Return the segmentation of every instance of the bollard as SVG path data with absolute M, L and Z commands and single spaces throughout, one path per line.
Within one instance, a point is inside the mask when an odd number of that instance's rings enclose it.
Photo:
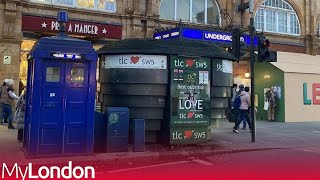
M 145 123 L 144 119 L 134 119 L 133 122 L 133 142 L 133 151 L 136 152 L 144 152 L 145 150 Z

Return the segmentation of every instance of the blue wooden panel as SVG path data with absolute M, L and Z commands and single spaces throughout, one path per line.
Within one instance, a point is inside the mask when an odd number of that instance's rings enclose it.
M 66 91 L 66 115 L 65 124 L 66 134 L 64 137 L 64 153 L 85 153 L 86 147 L 86 129 L 87 121 L 92 121 L 92 119 L 87 119 L 87 111 L 88 105 L 87 100 L 88 100 L 87 96 L 88 92 L 88 63 L 77 63 L 67 62 L 67 69 L 66 73 L 67 78 L 67 82 L 65 87 Z M 75 69 L 83 69 L 83 75 L 81 74 L 80 80 L 76 80 L 76 78 L 72 78 L 72 71 Z

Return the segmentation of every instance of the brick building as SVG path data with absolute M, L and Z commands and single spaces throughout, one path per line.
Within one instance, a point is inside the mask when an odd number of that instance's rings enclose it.
M 94 43 L 96 50 L 108 41 L 113 40 L 137 37 L 152 37 L 153 33 L 156 28 L 174 26 L 180 19 L 191 26 L 201 27 L 202 26 L 218 26 L 222 28 L 229 26 L 240 26 L 247 29 L 249 22 L 249 14 L 236 12 L 236 6 L 242 0 L 0 0 L 0 80 L 7 78 L 11 78 L 18 82 L 20 78 L 25 83 L 27 69 L 26 64 L 27 55 L 35 42 L 41 37 L 55 34 L 56 28 L 54 18 L 59 10 L 65 10 L 69 12 L 69 18 L 72 23 L 69 33 L 77 37 L 90 40 Z M 255 25 L 258 30 L 263 30 L 272 43 L 272 50 L 310 54 L 315 55 L 320 54 L 320 48 L 319 32 L 320 22 L 320 1 L 316 0 L 255 0 L 254 14 L 255 14 Z M 243 77 L 244 73 L 248 71 L 248 63 L 245 61 L 235 65 L 235 76 Z M 18 89 L 18 83 L 15 83 L 16 89 Z

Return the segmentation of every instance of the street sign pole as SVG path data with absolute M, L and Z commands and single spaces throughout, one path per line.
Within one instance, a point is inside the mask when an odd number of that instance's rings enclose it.
M 251 106 L 250 117 L 252 122 L 251 141 L 254 142 L 255 142 L 256 138 L 256 128 L 255 109 L 255 85 L 254 81 L 255 75 L 255 69 L 254 65 L 255 63 L 254 44 L 254 36 L 255 30 L 254 25 L 253 6 L 253 0 L 250 0 L 249 3 L 250 20 L 250 60 L 251 78 Z

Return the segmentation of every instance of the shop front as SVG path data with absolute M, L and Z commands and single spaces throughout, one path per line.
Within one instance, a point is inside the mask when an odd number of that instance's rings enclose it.
M 319 109 L 320 101 L 320 66 L 319 59 L 315 56 L 303 54 L 278 52 L 278 62 L 274 63 L 260 63 L 256 64 L 256 77 L 255 75 L 256 88 L 255 92 L 257 93 L 259 101 L 257 118 L 265 120 L 270 119 L 271 112 L 270 111 L 270 105 L 268 109 L 266 107 L 270 102 L 268 104 L 268 93 L 271 88 L 277 96 L 276 105 L 274 113 L 274 120 L 282 122 L 297 122 L 320 121 L 320 113 Z
M 23 37 L 21 45 L 20 72 L 17 72 L 23 85 L 26 85 L 27 75 L 27 57 L 30 52 L 32 48 L 35 44 L 41 37 L 50 36 L 57 34 L 59 29 L 59 23 L 57 22 L 55 17 L 34 15 L 28 14 L 22 14 L 22 24 L 21 29 L 23 33 Z M 105 23 L 92 21 L 74 20 L 70 20 L 67 24 L 66 29 L 66 33 L 72 37 L 88 40 L 92 42 L 95 49 L 97 50 L 101 47 L 104 42 L 111 40 L 118 40 L 122 38 L 122 24 L 117 24 Z

